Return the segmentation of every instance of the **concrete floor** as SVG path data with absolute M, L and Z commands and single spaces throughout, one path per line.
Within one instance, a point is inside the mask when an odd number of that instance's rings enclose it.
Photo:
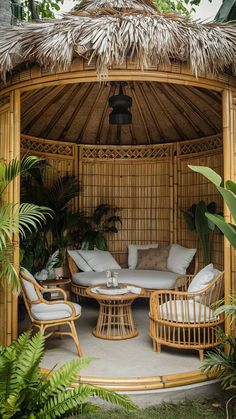
M 82 375 L 101 377 L 141 377 L 180 373 L 196 370 L 200 367 L 200 363 L 197 352 L 193 351 L 178 350 L 162 347 L 162 353 L 155 353 L 152 349 L 152 343 L 148 333 L 148 309 L 147 300 L 136 300 L 133 305 L 133 313 L 136 325 L 139 331 L 139 335 L 131 339 L 119 341 L 110 341 L 97 338 L 92 335 L 92 330 L 96 323 L 98 311 L 98 307 L 96 303 L 87 301 L 82 303 L 82 316 L 76 323 L 77 328 L 83 355 L 95 358 L 87 368 L 82 371 Z M 52 337 L 47 340 L 46 347 L 47 349 L 41 365 L 45 368 L 51 368 L 62 364 L 77 357 L 75 347 L 72 339 L 67 337 L 61 339 L 57 337 Z

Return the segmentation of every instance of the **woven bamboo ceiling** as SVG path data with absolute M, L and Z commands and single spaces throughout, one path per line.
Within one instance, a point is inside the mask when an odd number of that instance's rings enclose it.
M 86 144 L 152 144 L 198 138 L 216 134 L 222 131 L 221 112 L 221 97 L 218 93 L 198 88 L 154 82 L 142 82 L 136 81 L 127 83 L 124 93 L 132 96 L 133 102 L 131 110 L 133 118 L 132 124 L 120 126 L 109 125 L 109 114 L 111 110 L 108 103 L 108 97 L 118 93 L 119 86 L 117 82 L 97 83 L 85 83 L 46 88 L 24 93 L 22 99 L 22 132 L 29 135 L 56 140 L 69 141 Z

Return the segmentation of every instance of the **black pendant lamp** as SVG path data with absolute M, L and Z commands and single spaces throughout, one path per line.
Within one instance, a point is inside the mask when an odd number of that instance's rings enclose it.
M 111 96 L 109 99 L 109 106 L 113 109 L 111 113 L 109 115 L 109 123 L 113 125 L 124 125 L 131 124 L 132 122 L 132 116 L 131 112 L 127 109 L 132 106 L 132 98 L 129 96 L 123 94 L 123 87 L 124 83 L 120 83 L 119 91 L 118 95 Z

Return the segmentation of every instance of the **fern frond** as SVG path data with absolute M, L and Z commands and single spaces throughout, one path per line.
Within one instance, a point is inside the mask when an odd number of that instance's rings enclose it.
M 63 366 L 59 369 L 54 372 L 47 381 L 46 387 L 42 393 L 42 400 L 44 401 L 50 397 L 58 392 L 65 390 L 70 384 L 78 380 L 78 375 L 82 368 L 86 368 L 90 363 L 93 358 L 83 358 L 79 359 L 73 360 Z
M 134 411 L 136 408 L 135 404 L 125 395 L 122 395 L 106 389 L 95 386 L 93 386 L 86 384 L 81 384 L 79 388 L 80 388 L 80 391 L 82 395 L 83 393 L 83 397 L 97 397 L 110 403 L 118 405 L 129 411 Z
M 129 400 L 127 396 L 121 395 L 108 390 L 102 389 L 98 387 L 83 384 L 71 390 L 68 390 L 62 393 L 60 393 L 49 399 L 49 400 L 41 410 L 38 415 L 38 419 L 43 419 L 46 417 L 53 419 L 72 412 L 78 407 L 85 402 L 86 402 L 89 397 L 94 397 L 96 396 L 111 403 L 116 404 L 125 408 L 126 409 L 131 411 L 135 409 L 135 406 L 131 400 Z
M 24 382 L 29 381 L 32 383 L 40 377 L 39 365 L 42 359 L 44 350 L 45 338 L 39 331 L 27 342 L 25 342 L 24 349 L 22 352 L 17 353 L 16 359 L 14 363 L 14 370 L 12 373 L 10 383 L 10 392 L 15 393 Z

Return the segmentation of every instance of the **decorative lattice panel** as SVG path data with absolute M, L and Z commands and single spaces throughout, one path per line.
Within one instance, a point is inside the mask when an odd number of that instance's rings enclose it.
M 109 146 L 103 147 L 98 146 L 92 147 L 81 146 L 80 153 L 80 157 L 85 160 L 96 159 L 157 159 L 166 158 L 171 155 L 171 151 L 172 147 L 168 145 L 160 145 L 162 146 L 145 147 L 127 146 L 129 147 L 124 146 L 120 147 Z
M 37 139 L 33 137 L 22 135 L 21 141 L 21 145 L 22 151 L 30 152 L 41 155 L 46 155 L 46 157 L 51 156 L 56 156 L 60 157 L 63 156 L 69 159 L 69 158 L 74 159 L 75 157 L 75 145 L 73 144 L 56 141 L 40 139 Z
M 179 143 L 178 151 L 178 155 L 180 156 L 189 155 L 208 152 L 210 151 L 214 151 L 218 149 L 221 150 L 223 145 L 223 142 L 222 135 L 216 135 L 200 140 L 196 140 L 187 142 L 183 142 Z

